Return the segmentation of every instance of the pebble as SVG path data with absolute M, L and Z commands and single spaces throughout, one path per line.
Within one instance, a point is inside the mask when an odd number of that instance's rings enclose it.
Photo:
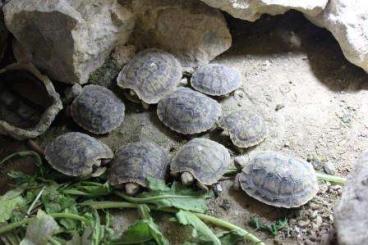
M 334 175 L 336 172 L 335 166 L 330 162 L 328 161 L 327 163 L 326 161 L 323 165 L 323 169 L 326 174 Z
M 322 225 L 323 221 L 321 216 L 317 216 L 316 221 L 316 225 L 319 227 Z
M 310 221 L 308 220 L 299 220 L 298 222 L 298 226 L 303 227 L 307 227 L 310 223 Z

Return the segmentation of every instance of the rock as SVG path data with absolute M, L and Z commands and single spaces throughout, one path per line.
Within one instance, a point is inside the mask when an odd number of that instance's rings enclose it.
M 120 66 L 120 70 L 125 64 L 127 64 L 131 58 L 135 55 L 136 51 L 136 50 L 135 46 L 131 45 L 119 45 L 115 47 L 111 55 L 112 59 L 114 60 L 116 64 Z
M 0 70 L 0 135 L 8 135 L 18 140 L 22 140 L 37 137 L 44 133 L 49 127 L 63 107 L 62 102 L 51 81 L 37 70 L 32 64 L 24 64 L 16 63 L 7 66 Z
M 339 244 L 344 245 L 358 245 L 365 244 L 368 240 L 368 233 L 367 231 L 368 223 L 368 153 L 367 151 L 355 164 L 352 172 L 347 181 L 340 201 L 334 211 L 335 224 L 336 226 Z
M 323 169 L 326 174 L 334 175 L 336 172 L 335 166 L 330 162 L 328 161 L 323 164 Z
M 330 0 L 327 5 L 326 9 L 320 14 L 316 16 L 307 16 L 314 24 L 327 29 L 331 32 L 338 42 L 346 58 L 352 63 L 362 68 L 368 73 L 368 24 L 367 26 L 368 18 L 368 2 L 364 0 L 347 1 L 345 0 Z
M 313 0 L 309 1 L 297 0 L 210 0 L 200 0 L 210 6 L 225 11 L 235 17 L 250 21 L 255 21 L 263 14 L 268 14 L 273 15 L 282 14 L 291 9 L 302 12 L 310 21 L 319 26 L 325 28 L 331 32 L 338 42 L 346 58 L 352 63 L 362 68 L 368 72 L 368 25 L 366 24 L 368 20 L 368 2 L 364 0 L 347 1 L 345 0 Z
M 8 32 L 4 24 L 3 15 L 2 11 L 0 9 L 0 61 L 1 61 L 4 55 L 5 50 L 7 45 Z M 0 4 L 1 6 L 1 1 Z
M 136 27 L 132 36 L 132 42 L 140 49 L 151 47 L 161 48 L 174 54 L 180 59 L 184 66 L 197 65 L 197 63 L 207 63 L 214 58 L 228 49 L 231 45 L 232 39 L 224 17 L 220 11 L 209 7 L 202 3 L 196 0 L 133 0 L 132 5 L 133 11 L 137 17 Z
M 310 16 L 315 16 L 322 12 L 327 4 L 328 0 L 312 0 L 308 1 L 300 0 L 200 0 L 210 6 L 216 8 L 220 9 L 228 13 L 237 18 L 243 19 L 249 21 L 253 21 L 257 20 L 260 16 L 264 14 L 275 15 L 282 14 L 291 9 L 297 10 Z
M 67 83 L 86 83 L 91 72 L 103 64 L 103 63 L 117 43 L 126 43 L 134 25 L 134 18 L 131 12 L 117 3 L 116 0 L 95 0 L 91 1 L 79 0 L 51 0 L 47 1 L 41 0 L 12 0 L 3 7 L 6 25 L 9 30 L 25 49 L 29 50 L 33 57 L 33 63 L 41 69 L 45 71 L 50 78 Z

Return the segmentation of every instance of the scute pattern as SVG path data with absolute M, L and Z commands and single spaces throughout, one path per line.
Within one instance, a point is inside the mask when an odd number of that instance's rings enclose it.
M 110 183 L 115 186 L 130 182 L 132 183 L 136 183 L 144 187 L 147 187 L 146 177 L 151 177 L 164 180 L 169 162 L 169 157 L 167 152 L 160 146 L 155 143 L 148 141 L 139 141 L 141 142 L 132 143 L 122 147 L 117 151 L 116 156 L 112 163 L 111 167 L 109 171 L 108 179 Z
M 230 138 L 234 145 L 241 148 L 246 148 L 254 146 L 262 142 L 266 138 L 267 134 L 267 130 L 264 118 L 259 114 L 255 112 L 248 110 L 240 110 L 232 113 L 222 119 L 220 125 L 225 130 L 230 134 Z
M 250 196 L 260 201 L 272 206 L 288 208 L 297 207 L 305 204 L 315 196 L 318 190 L 318 183 L 316 175 L 312 165 L 304 160 L 285 155 L 283 153 L 275 152 L 262 152 L 259 153 L 251 159 L 237 176 L 241 188 Z
M 53 168 L 62 173 L 69 176 L 83 177 L 91 175 L 93 171 L 93 166 L 100 166 L 100 159 L 113 159 L 113 152 L 107 145 L 85 134 L 76 132 L 70 132 L 57 137 L 56 139 L 46 146 L 45 153 L 45 158 Z
M 222 112 L 220 104 L 216 101 L 200 93 L 187 88 L 180 88 L 160 101 L 157 107 L 157 113 L 159 118 L 166 126 L 175 131 L 182 134 L 195 134 L 203 132 L 213 127 L 220 117 Z
M 157 49 L 147 49 L 140 52 L 123 68 L 118 77 L 117 82 L 118 86 L 125 89 L 132 89 L 142 101 L 148 104 L 156 104 L 162 98 L 174 91 L 180 82 L 182 75 L 182 68 L 178 60 L 174 56 L 167 52 Z
M 95 134 L 105 134 L 120 126 L 124 119 L 125 113 L 125 105 L 113 92 L 106 88 L 98 85 L 86 85 L 83 89 L 81 94 L 75 98 L 71 106 L 71 115 L 74 121 L 80 126 L 86 130 Z
M 226 95 L 237 89 L 241 86 L 241 78 L 240 73 L 236 70 L 227 66 L 219 64 L 209 64 L 199 68 L 193 75 L 191 80 L 191 84 L 194 89 L 205 94 L 215 96 L 221 96 Z
M 211 185 L 217 182 L 225 173 L 228 169 L 230 165 L 230 155 L 228 151 L 225 147 L 218 143 L 208 139 L 199 138 L 195 138 L 187 143 L 181 148 L 173 159 L 171 165 L 171 174 L 175 175 L 179 173 L 186 171 L 190 172 L 194 177 L 198 181 L 205 185 Z

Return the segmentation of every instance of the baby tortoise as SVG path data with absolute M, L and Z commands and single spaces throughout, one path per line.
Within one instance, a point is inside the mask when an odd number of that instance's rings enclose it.
M 45 153 L 45 157 L 46 159 L 52 167 L 63 174 L 68 176 L 81 177 L 97 176 L 103 173 L 105 169 L 100 162 L 106 163 L 114 157 L 113 152 L 108 146 L 94 138 L 82 133 L 76 132 L 70 132 L 57 137 L 57 138 L 46 146 Z
M 124 119 L 125 113 L 125 105 L 112 91 L 104 87 L 97 85 L 87 85 L 80 90 L 76 89 L 72 89 L 71 92 L 81 92 L 73 101 L 70 107 L 70 113 L 73 119 L 79 126 L 88 131 L 95 134 L 105 134 L 120 126 Z
M 267 135 L 267 130 L 264 118 L 259 114 L 250 110 L 247 109 L 233 112 L 221 119 L 220 123 L 220 127 L 224 129 L 225 134 L 229 134 L 231 140 L 234 145 L 240 148 L 248 148 L 257 145 L 263 141 L 264 141 Z
M 151 177 L 164 180 L 169 162 L 169 157 L 167 152 L 160 146 L 155 143 L 148 141 L 141 141 L 139 142 L 132 143 L 122 147 L 116 152 L 116 157 L 113 161 L 108 175 L 108 179 L 111 185 L 124 188 L 127 194 L 132 195 L 136 194 L 142 187 L 147 187 L 146 177 Z
M 236 70 L 232 68 L 219 64 L 209 64 L 200 67 L 193 74 L 191 80 L 191 84 L 194 89 L 202 93 L 213 96 L 224 96 L 229 94 L 241 86 L 241 78 L 240 73 Z
M 172 130 L 182 134 L 197 134 L 208 130 L 214 126 L 222 114 L 221 105 L 216 101 L 200 93 L 188 88 L 180 88 L 160 101 L 157 107 L 157 114 L 162 123 Z
M 215 184 L 225 173 L 228 169 L 230 164 L 230 155 L 227 149 L 220 144 L 211 140 L 202 138 L 196 138 L 191 140 L 181 148 L 171 162 L 171 174 L 174 176 L 180 175 L 181 181 L 184 185 L 190 185 L 195 181 L 198 187 L 204 190 L 208 190 L 208 186 Z
M 182 75 L 182 67 L 178 60 L 171 54 L 165 51 L 157 49 L 147 49 L 140 52 L 130 60 L 130 62 L 124 66 L 117 79 L 117 85 L 122 88 L 131 90 L 131 96 L 135 94 L 143 103 L 150 104 L 157 104 L 159 100 L 174 91 L 181 81 Z M 134 97 L 131 101 L 135 102 Z
M 262 202 L 275 207 L 292 208 L 302 206 L 314 197 L 318 190 L 318 183 L 316 174 L 311 164 L 301 159 L 278 152 L 267 151 L 258 153 L 247 162 L 245 162 L 243 157 L 236 157 L 235 162 L 244 166 L 241 172 L 236 177 L 236 182 L 241 188 L 245 192 L 252 197 Z
M 61 100 L 52 83 L 47 77 L 43 75 L 31 64 L 25 64 L 17 63 L 8 66 L 0 70 L 0 134 L 8 135 L 16 139 L 20 140 L 38 137 L 46 131 L 54 120 L 56 116 L 63 108 Z

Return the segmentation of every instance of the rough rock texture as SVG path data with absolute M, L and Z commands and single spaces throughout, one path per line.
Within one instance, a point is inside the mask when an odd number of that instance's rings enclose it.
M 255 21 L 263 14 L 269 14 L 271 15 L 282 14 L 291 9 L 297 10 L 303 13 L 310 21 L 319 26 L 328 29 L 334 36 L 337 40 L 346 58 L 352 63 L 362 68 L 368 72 L 368 27 L 367 23 L 368 15 L 368 2 L 364 0 L 347 1 L 345 0 L 315 0 L 311 1 L 297 0 L 207 0 L 200 0 L 210 6 L 227 12 L 234 17 L 250 21 Z
M 132 3 L 132 8 L 137 17 L 136 29 L 133 33 L 132 41 L 140 49 L 148 47 L 154 47 L 163 49 L 173 53 L 182 61 L 184 65 L 192 65 L 198 63 L 206 63 L 225 51 L 231 46 L 232 39 L 225 20 L 221 12 L 215 9 L 210 8 L 196 0 L 134 0 Z
M 7 119 L 11 119 L 11 121 L 5 120 L 2 116 L 0 119 L 0 135 L 8 135 L 18 140 L 22 140 L 37 137 L 43 134 L 50 126 L 59 112 L 63 109 L 59 94 L 56 92 L 52 83 L 47 77 L 43 75 L 31 64 L 22 64 L 14 63 L 0 70 L 0 77 L 1 106 L 3 107 L 9 106 L 11 111 L 5 112 L 1 109 L 0 113 L 5 114 Z M 13 96 L 6 96 L 4 101 L 4 95 L 7 91 L 6 86 L 1 86 L 3 84 L 8 83 L 6 74 L 12 73 L 10 75 L 13 84 L 21 86 L 19 78 L 23 81 L 31 82 L 30 77 L 22 75 L 22 72 L 32 75 L 32 78 L 37 80 L 39 85 L 41 85 L 42 89 L 38 86 L 29 85 L 25 87 L 27 92 L 26 96 L 29 101 L 33 100 L 35 95 L 42 105 L 47 105 L 45 109 L 37 120 L 36 124 L 29 127 L 24 127 L 13 123 L 18 120 L 13 120 L 14 116 L 11 112 L 16 113 L 18 117 L 20 117 L 23 122 L 30 118 L 29 113 L 36 115 L 36 112 L 31 108 L 40 107 L 34 104 L 30 107 L 25 107 L 20 104 L 20 98 L 15 99 Z M 43 93 L 39 94 L 34 90 L 43 91 Z M 13 74 L 19 74 L 18 78 Z M 22 112 L 22 108 L 27 108 Z
M 348 1 L 344 0 L 330 0 L 324 12 L 317 16 L 307 16 L 313 23 L 329 30 L 337 40 L 346 58 L 352 63 L 362 68 L 368 73 L 368 2 L 365 0 Z
M 335 210 L 335 223 L 337 230 L 339 244 L 344 245 L 357 245 L 366 244 L 368 237 L 367 229 L 368 225 L 368 212 L 367 214 L 368 206 L 368 151 L 356 162 L 352 173 L 348 179 L 347 183 L 345 186 L 342 197 Z
M 3 18 L 3 14 L 1 10 L 0 11 L 0 61 L 2 60 L 6 46 L 7 42 L 8 32 L 5 27 Z M 1 1 L 0 3 L 0 8 L 1 6 Z
M 307 0 L 309 1 L 301 0 L 200 0 L 210 6 L 216 8 L 220 9 L 227 12 L 233 16 L 242 19 L 250 21 L 254 21 L 258 19 L 262 14 L 266 14 L 275 15 L 282 14 L 291 9 L 297 10 L 310 16 L 314 16 L 322 12 L 326 5 L 329 0 Z
M 45 2 L 44 0 L 13 0 L 4 6 L 5 21 L 8 28 L 22 45 L 32 53 L 34 64 L 45 71 L 53 79 L 67 83 L 86 83 L 90 74 L 103 63 L 117 42 L 122 43 L 126 42 L 134 25 L 134 18 L 131 12 L 121 6 L 114 0 L 95 0 L 91 1 L 77 0 L 50 0 Z

